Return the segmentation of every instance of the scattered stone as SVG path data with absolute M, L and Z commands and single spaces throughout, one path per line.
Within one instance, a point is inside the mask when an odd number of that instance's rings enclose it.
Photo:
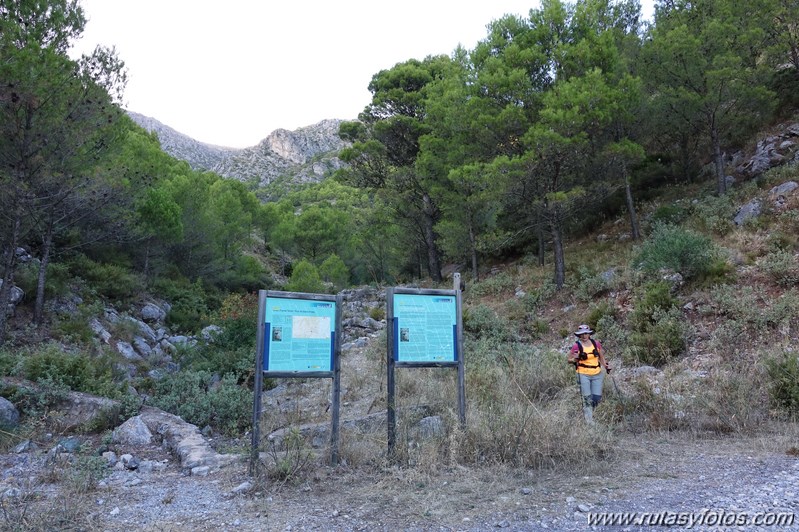
M 193 476 L 197 476 L 202 477 L 207 476 L 210 472 L 210 468 L 207 466 L 198 466 L 191 469 L 191 475 Z

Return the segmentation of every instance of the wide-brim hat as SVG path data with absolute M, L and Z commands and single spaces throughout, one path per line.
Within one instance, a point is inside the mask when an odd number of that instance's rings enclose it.
M 574 333 L 578 337 L 583 334 L 592 334 L 595 332 L 588 325 L 582 324 L 577 329 Z

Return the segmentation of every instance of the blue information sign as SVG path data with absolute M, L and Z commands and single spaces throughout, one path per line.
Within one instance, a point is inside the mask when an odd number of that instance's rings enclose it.
M 395 360 L 399 362 L 421 362 L 440 363 L 457 361 L 457 312 L 456 297 L 447 295 L 393 294 L 394 336 Z
M 309 372 L 332 371 L 335 343 L 336 303 L 331 301 L 267 297 L 265 308 L 264 354 L 263 370 L 274 372 Z

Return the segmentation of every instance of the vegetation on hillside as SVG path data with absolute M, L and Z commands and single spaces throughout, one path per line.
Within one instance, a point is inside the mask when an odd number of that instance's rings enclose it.
M 611 393 L 601 421 L 644 429 L 746 431 L 797 413 L 796 352 L 789 342 L 799 326 L 797 195 L 739 228 L 730 221 L 739 205 L 798 175 L 794 164 L 757 176 L 735 175 L 731 153 L 751 151 L 755 134 L 795 115 L 799 84 L 798 43 L 790 38 L 799 12 L 791 2 L 716 0 L 658 2 L 653 22 L 643 23 L 636 0 L 545 0 L 527 16 L 496 19 L 474 49 L 403 62 L 375 74 L 368 88 L 374 97 L 356 121 L 343 124 L 339 135 L 353 144 L 340 155 L 349 165 L 332 178 L 263 203 L 245 184 L 195 170 L 161 152 L 157 139 L 134 125 L 118 107 L 126 76 L 123 60 L 107 48 L 74 62 L 65 54 L 86 23 L 79 3 L 66 0 L 0 0 L 0 190 L 1 309 L 8 308 L 13 285 L 26 294 L 15 316 L 0 311 L 0 367 L 2 373 L 124 400 L 130 383 L 154 404 L 229 435 L 247 431 L 252 400 L 256 289 L 333 292 L 352 285 L 406 283 L 446 286 L 444 264 L 460 264 L 467 279 L 464 320 L 467 335 L 470 426 L 444 445 L 449 460 L 481 462 L 496 460 L 527 466 L 579 461 L 593 436 L 573 422 L 574 390 L 560 356 L 575 324 L 588 321 L 628 372 L 624 392 Z M 213 345 L 181 348 L 174 358 L 179 370 L 165 375 L 143 372 L 128 384 L 110 347 L 95 341 L 87 321 L 108 306 L 127 309 L 145 293 L 154 293 L 172 304 L 166 321 L 173 330 L 193 334 L 212 322 L 224 330 Z M 402 398 L 437 405 L 451 381 L 437 372 L 404 389 Z M 55 314 L 46 303 L 69 295 L 79 297 L 78 313 Z M 41 417 L 55 398 L 24 399 L 20 390 L 6 391 Z M 611 434 L 592 443 L 600 453 L 612 452 Z M 19 247 L 35 260 L 19 264 Z

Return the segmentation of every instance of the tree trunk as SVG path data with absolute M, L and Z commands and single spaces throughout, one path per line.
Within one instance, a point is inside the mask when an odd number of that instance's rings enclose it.
M 469 237 L 471 256 L 471 265 L 473 278 L 475 281 L 479 281 L 478 258 L 476 246 L 476 239 L 473 227 L 471 224 L 469 227 Z
M 719 196 L 726 194 L 726 179 L 724 173 L 724 168 L 718 130 L 714 123 L 711 127 L 711 137 L 717 182 L 717 192 Z
M 425 243 L 427 247 L 428 265 L 429 275 L 434 282 L 441 282 L 443 279 L 441 273 L 440 261 L 436 243 L 436 239 L 434 229 L 435 218 L 433 213 L 434 209 L 432 202 L 428 194 L 425 194 L 423 199 L 424 201 L 424 231 Z
M 52 226 L 48 225 L 42 244 L 42 256 L 40 262 L 37 281 L 37 290 L 34 308 L 33 323 L 38 326 L 43 322 L 43 311 L 45 295 L 47 268 L 50 260 L 52 245 L 52 237 L 53 231 Z
M 555 286 L 557 290 L 561 290 L 565 284 L 565 264 L 561 222 L 558 215 L 554 215 L 551 220 L 550 224 L 553 240 L 553 252 L 555 268 L 554 277 Z
M 143 275 L 146 280 L 149 280 L 150 268 L 150 254 L 152 239 L 148 238 L 145 243 L 145 253 L 143 269 Z
M 632 195 L 631 186 L 627 169 L 626 164 L 622 163 L 622 171 L 624 175 L 625 183 L 625 194 L 626 204 L 630 219 L 632 240 L 636 241 L 640 239 L 640 229 Z
M 14 277 L 14 271 L 16 260 L 16 248 L 18 243 L 20 224 L 20 220 L 18 216 L 12 224 L 12 230 L 7 240 L 2 243 L 6 246 L 3 250 L 3 271 L 2 284 L 0 287 L 0 345 L 4 344 L 6 333 L 8 315 L 7 313 L 11 297 L 11 289 Z
M 538 265 L 542 267 L 545 265 L 546 236 L 544 229 L 543 224 L 539 223 L 538 226 Z

